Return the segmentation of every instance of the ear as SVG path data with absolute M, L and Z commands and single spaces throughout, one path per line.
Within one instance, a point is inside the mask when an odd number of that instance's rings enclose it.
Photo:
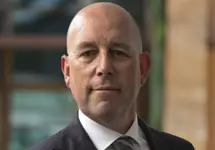
M 140 64 L 141 78 L 141 85 L 142 87 L 145 83 L 147 79 L 151 64 L 150 56 L 149 53 L 145 51 L 146 52 L 141 53 L 140 56 Z
M 64 54 L 61 58 L 61 69 L 64 76 L 65 83 L 68 88 L 70 87 L 70 70 L 68 61 L 68 57 L 65 55 Z

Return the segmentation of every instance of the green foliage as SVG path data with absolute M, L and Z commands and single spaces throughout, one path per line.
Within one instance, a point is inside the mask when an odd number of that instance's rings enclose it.
M 152 26 L 151 52 L 152 64 L 150 74 L 150 85 L 149 102 L 149 110 L 148 121 L 150 125 L 156 128 L 162 128 L 162 114 L 163 94 L 163 83 L 164 77 L 163 79 L 164 68 L 163 63 L 164 65 L 164 38 L 165 40 L 164 34 L 165 30 L 164 25 L 165 18 L 164 7 L 164 1 L 160 0 L 152 0 L 150 5 L 151 7 Z

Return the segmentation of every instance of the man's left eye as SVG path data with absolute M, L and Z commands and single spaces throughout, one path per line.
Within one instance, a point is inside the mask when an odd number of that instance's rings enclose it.
M 127 54 L 119 50 L 111 50 L 110 54 L 111 52 L 111 55 L 120 56 L 127 56 Z

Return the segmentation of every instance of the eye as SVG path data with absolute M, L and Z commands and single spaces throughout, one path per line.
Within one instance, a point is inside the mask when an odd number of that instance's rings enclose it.
M 124 52 L 120 50 L 110 50 L 110 54 L 114 56 L 119 57 L 119 56 L 122 57 L 128 57 L 128 55 Z
M 97 51 L 93 50 L 90 50 L 86 51 L 80 54 L 82 55 L 79 56 L 83 57 L 87 57 L 86 58 L 94 56 L 97 54 Z
M 87 50 L 83 52 L 79 55 L 79 59 L 83 62 L 84 62 L 88 63 L 96 58 L 98 51 L 96 50 Z

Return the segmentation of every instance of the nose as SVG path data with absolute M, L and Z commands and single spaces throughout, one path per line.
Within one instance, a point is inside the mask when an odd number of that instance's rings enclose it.
M 99 55 L 98 63 L 96 71 L 96 74 L 99 76 L 105 76 L 109 75 L 107 76 L 113 75 L 113 62 L 111 60 L 110 55 L 109 57 L 108 53 L 104 52 L 103 53 Z

